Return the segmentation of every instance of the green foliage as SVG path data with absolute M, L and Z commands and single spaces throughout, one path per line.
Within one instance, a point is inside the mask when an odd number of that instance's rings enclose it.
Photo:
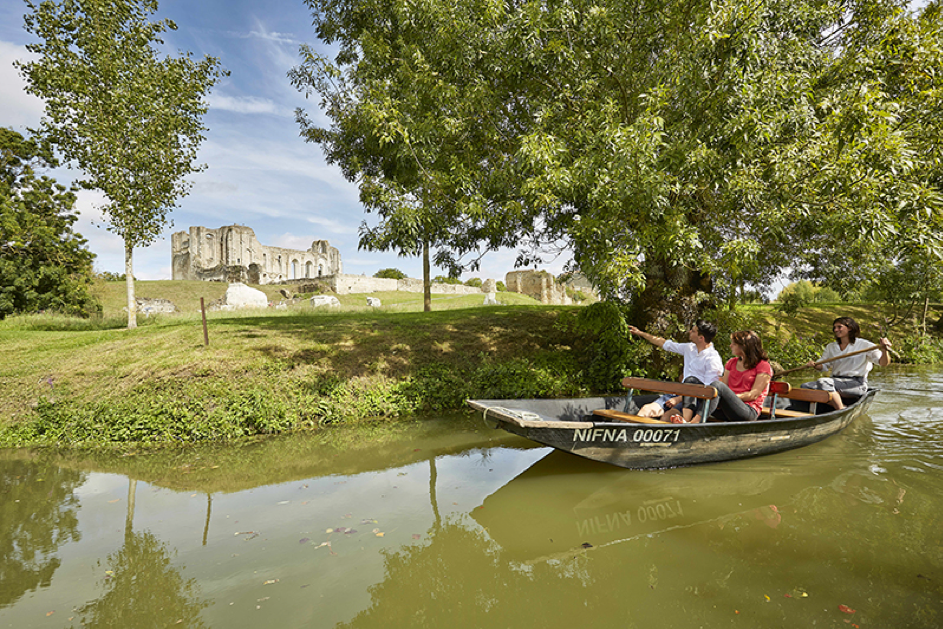
M 900 362 L 914 364 L 937 365 L 943 363 L 943 339 L 926 336 L 913 336 L 911 337 L 906 337 L 894 348 L 899 352 L 900 358 Z
M 641 376 L 658 377 L 664 374 L 653 373 L 646 357 L 648 349 L 639 344 L 631 342 L 622 306 L 612 302 L 600 301 L 581 309 L 574 315 L 560 320 L 558 326 L 574 336 L 574 348 L 582 373 L 582 380 L 589 390 L 600 392 L 613 392 L 621 389 L 621 379 L 627 376 Z
M 464 256 L 483 249 L 518 247 L 520 264 L 539 258 L 542 243 L 562 242 L 604 297 L 630 298 L 651 292 L 639 308 L 653 312 L 675 293 L 692 302 L 699 290 L 733 298 L 744 285 L 765 286 L 788 267 L 843 292 L 869 275 L 877 259 L 911 248 L 933 253 L 943 241 L 943 202 L 939 189 L 943 131 L 940 19 L 936 4 L 911 15 L 893 0 L 859 3 L 810 0 L 703 2 L 580 0 L 557 6 L 534 0 L 505 4 L 432 1 L 404 6 L 371 0 L 308 0 L 317 34 L 336 54 L 331 60 L 306 47 L 292 81 L 322 98 L 331 125 L 321 129 L 302 116 L 305 137 L 318 143 L 392 226 L 393 242 L 416 242 L 425 234 L 440 247 L 435 264 L 454 271 Z M 682 279 L 694 269 L 714 281 L 703 287 Z
M 464 282 L 464 286 L 475 287 L 479 287 L 479 288 L 483 285 L 483 281 L 479 278 L 471 278 Z
M 203 96 L 221 77 L 218 60 L 208 57 L 195 62 L 190 55 L 159 60 L 154 44 L 162 44 L 161 33 L 177 28 L 169 19 L 151 23 L 147 17 L 157 11 L 157 0 L 50 0 L 39 2 L 26 0 L 25 30 L 41 40 L 26 47 L 37 59 L 17 63 L 27 81 L 27 91 L 45 100 L 45 113 L 41 130 L 43 137 L 55 145 L 68 162 L 76 164 L 85 174 L 83 187 L 101 190 L 109 201 L 100 208 L 111 230 L 124 240 L 128 291 L 128 328 L 136 327 L 136 304 L 134 298 L 132 257 L 133 247 L 150 244 L 163 231 L 169 211 L 191 186 L 186 176 L 203 169 L 193 163 L 205 129 L 200 121 L 208 108 Z
M 47 311 L 86 317 L 101 312 L 101 306 L 90 293 L 94 255 L 85 247 L 86 241 L 72 227 L 78 217 L 74 213 L 75 195 L 49 177 L 38 175 L 36 171 L 56 165 L 53 158 L 32 139 L 28 140 L 12 129 L 0 128 L 0 319 L 16 313 Z
M 437 275 L 431 282 L 435 283 L 454 285 L 461 285 L 462 283 L 460 279 L 456 277 Z
M 399 280 L 406 279 L 407 275 L 399 269 L 393 268 L 385 268 L 387 269 L 382 269 L 375 273 L 373 277 L 377 278 L 386 279 L 392 279 Z
M 95 279 L 108 282 L 126 282 L 126 275 L 122 273 L 120 274 L 115 272 L 105 271 L 95 272 Z
M 815 289 L 811 282 L 803 280 L 788 285 L 781 290 L 777 298 L 780 305 L 780 309 L 786 314 L 793 315 L 797 313 L 801 308 L 810 304 L 814 301 Z
M 499 280 L 497 281 L 496 282 L 496 290 L 499 292 L 506 292 L 507 288 L 504 282 Z
M 818 287 L 815 292 L 813 301 L 816 303 L 830 304 L 835 303 L 840 303 L 843 301 L 842 297 L 838 292 L 831 288 L 826 286 Z

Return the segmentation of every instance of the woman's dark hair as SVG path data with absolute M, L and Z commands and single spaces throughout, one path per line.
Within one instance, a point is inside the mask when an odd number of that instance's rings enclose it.
M 704 338 L 707 343 L 711 343 L 717 334 L 717 326 L 713 323 L 706 321 L 702 319 L 698 319 L 695 324 L 699 334 Z
M 833 322 L 833 326 L 836 324 L 843 324 L 849 331 L 849 339 L 853 344 L 857 339 L 860 332 L 860 328 L 857 322 L 852 317 L 838 317 Z
M 731 336 L 731 341 L 735 343 L 743 349 L 745 365 L 746 369 L 753 369 L 761 360 L 768 360 L 768 355 L 762 346 L 762 342 L 757 333 L 751 330 L 735 331 Z

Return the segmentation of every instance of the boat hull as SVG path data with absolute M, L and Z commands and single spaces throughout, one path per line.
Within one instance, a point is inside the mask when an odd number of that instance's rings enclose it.
M 841 410 L 803 417 L 745 422 L 713 422 L 697 424 L 640 424 L 594 420 L 592 410 L 603 408 L 619 408 L 625 397 L 605 397 L 557 400 L 468 400 L 469 406 L 480 411 L 489 424 L 533 441 L 589 459 L 631 469 L 671 468 L 760 456 L 802 447 L 822 440 L 841 431 L 866 411 L 877 392 L 873 389 L 855 403 Z

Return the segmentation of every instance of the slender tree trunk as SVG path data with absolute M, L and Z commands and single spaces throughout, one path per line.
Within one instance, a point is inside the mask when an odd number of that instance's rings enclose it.
M 424 312 L 431 312 L 431 283 L 430 270 L 429 247 L 428 242 L 424 241 L 423 244 L 423 295 Z
M 921 320 L 921 336 L 926 336 L 927 332 L 927 319 L 929 310 L 930 298 L 928 293 L 925 297 L 925 300 Z
M 130 242 L 126 240 L 125 245 L 125 264 L 126 276 L 127 298 L 128 324 L 128 329 L 135 329 L 137 325 L 136 317 L 137 313 L 134 289 L 133 264 L 132 259 L 133 251 L 133 247 Z

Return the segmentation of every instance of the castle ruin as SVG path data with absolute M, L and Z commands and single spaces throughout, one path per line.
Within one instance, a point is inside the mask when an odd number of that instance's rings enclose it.
M 177 280 L 191 280 L 241 282 L 258 285 L 305 279 L 312 279 L 343 274 L 340 252 L 326 240 L 313 241 L 310 249 L 304 251 L 261 245 L 250 227 L 232 225 L 214 229 L 198 226 L 189 227 L 189 232 L 182 231 L 172 234 L 172 279 Z

